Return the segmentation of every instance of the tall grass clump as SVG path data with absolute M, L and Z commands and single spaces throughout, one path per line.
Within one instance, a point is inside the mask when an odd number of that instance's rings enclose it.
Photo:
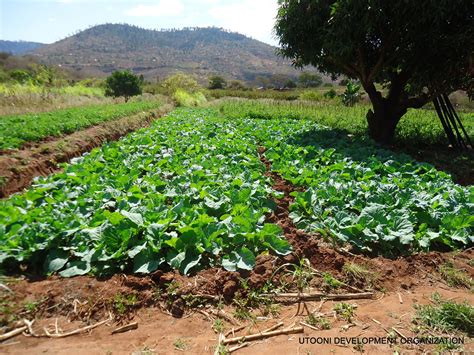
M 173 95 L 173 100 L 175 101 L 177 106 L 186 107 L 194 107 L 199 106 L 207 102 L 206 98 L 203 93 L 199 92 L 190 93 L 182 89 L 177 89 Z

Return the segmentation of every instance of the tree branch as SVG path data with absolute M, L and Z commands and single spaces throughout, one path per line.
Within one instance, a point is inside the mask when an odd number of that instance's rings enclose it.
M 359 61 L 359 70 L 361 82 L 371 82 L 368 79 L 366 72 L 366 68 L 367 68 L 362 49 L 360 46 L 357 50 L 358 57 Z
M 409 108 L 415 108 L 415 109 L 423 107 L 424 105 L 433 99 L 434 98 L 430 95 L 424 93 L 420 95 L 420 96 L 412 98 L 408 98 L 406 101 L 406 107 Z

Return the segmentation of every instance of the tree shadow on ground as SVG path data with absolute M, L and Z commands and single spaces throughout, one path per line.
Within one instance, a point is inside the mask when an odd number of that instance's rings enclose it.
M 293 137 L 288 143 L 303 146 L 313 146 L 325 149 L 335 148 L 338 153 L 353 160 L 362 162 L 366 161 L 371 157 L 375 157 L 380 161 L 393 160 L 402 163 L 406 163 L 416 161 L 420 163 L 427 163 L 432 165 L 438 170 L 442 171 L 451 175 L 454 182 L 465 186 L 474 184 L 474 150 L 460 151 L 450 147 L 438 144 L 434 145 L 420 144 L 416 142 L 411 143 L 398 141 L 393 146 L 381 146 L 377 144 L 365 135 L 354 135 L 343 129 L 316 129 L 308 131 L 298 136 Z

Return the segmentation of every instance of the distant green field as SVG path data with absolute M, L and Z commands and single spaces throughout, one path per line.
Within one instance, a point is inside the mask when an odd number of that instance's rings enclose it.
M 25 142 L 34 141 L 38 141 L 49 136 L 59 136 L 63 134 L 71 133 L 102 122 L 114 120 L 120 118 L 140 112 L 158 108 L 163 104 L 158 101 L 146 101 L 142 102 L 133 102 L 118 104 L 92 105 L 92 106 L 72 108 L 40 113 L 18 115 L 0 116 L 0 149 L 12 149 L 21 147 Z
M 226 99 L 215 102 L 221 113 L 227 117 L 242 117 L 270 119 L 274 118 L 291 119 L 307 119 L 314 120 L 320 124 L 352 134 L 365 135 L 367 131 L 366 115 L 371 106 L 363 103 L 350 108 L 334 101 L 313 102 L 291 101 L 230 99 Z M 402 119 L 397 127 L 396 134 L 396 142 L 401 144 L 420 145 L 447 144 L 447 138 L 435 110 L 410 110 Z M 474 139 L 474 113 L 459 113 L 461 119 L 471 138 Z
M 104 97 L 104 89 L 97 87 L 88 87 L 80 85 L 58 87 L 46 88 L 43 86 L 38 85 L 22 84 L 17 83 L 13 84 L 0 83 L 0 95 L 8 96 L 12 96 L 28 94 L 42 94 L 46 92 L 52 94 L 79 95 L 94 97 Z

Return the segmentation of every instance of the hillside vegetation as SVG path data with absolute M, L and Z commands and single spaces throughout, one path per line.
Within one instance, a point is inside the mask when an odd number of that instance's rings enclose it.
M 267 76 L 278 74 L 296 76 L 301 72 L 291 67 L 290 62 L 277 56 L 275 47 L 266 44 L 237 33 L 233 33 L 216 28 L 192 28 L 164 31 L 148 30 L 124 24 L 105 24 L 93 27 L 57 42 L 38 49 L 33 53 L 43 62 L 69 68 L 92 75 L 103 76 L 118 68 L 132 70 L 137 74 L 143 74 L 148 80 L 166 76 L 177 70 L 194 74 L 206 80 L 208 76 L 217 73 L 225 75 L 229 79 L 236 79 L 253 82 L 258 76 Z

